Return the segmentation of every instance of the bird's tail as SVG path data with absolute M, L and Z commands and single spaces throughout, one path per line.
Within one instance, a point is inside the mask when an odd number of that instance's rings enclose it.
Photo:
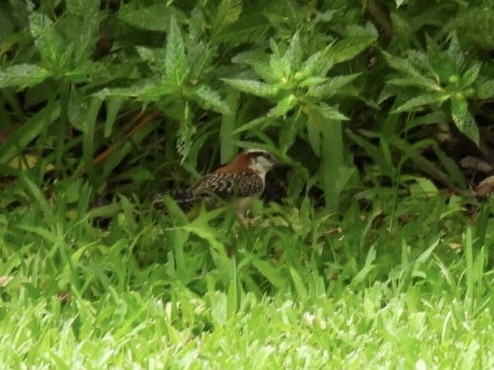
M 161 210 L 165 209 L 164 198 L 165 194 L 169 195 L 177 204 L 182 210 L 186 212 L 193 208 L 196 203 L 202 198 L 194 195 L 189 191 L 180 191 L 173 193 L 164 193 L 166 194 L 159 193 L 155 194 L 152 199 L 152 203 L 155 208 Z

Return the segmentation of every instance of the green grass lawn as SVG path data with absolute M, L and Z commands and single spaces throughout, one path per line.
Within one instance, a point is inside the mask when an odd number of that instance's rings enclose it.
M 180 1 L 59 0 L 31 1 L 0 1 L 0 369 L 418 369 L 494 369 L 493 280 L 494 211 L 492 199 L 474 199 L 493 192 L 494 123 L 494 0 L 460 1 L 391 0 L 387 1 L 252 1 L 230 0 Z M 283 203 L 255 203 L 247 225 L 241 225 L 231 209 L 199 210 L 196 218 L 190 218 L 167 196 L 162 211 L 150 206 L 153 192 L 172 193 L 188 188 L 198 178 L 229 162 L 243 149 L 265 149 L 287 166 L 270 171 L 263 198 Z
M 492 318 L 492 266 L 490 249 L 494 240 L 488 204 L 482 206 L 475 216 L 467 215 L 459 199 L 437 196 L 404 200 L 397 204 L 388 204 L 384 198 L 374 200 L 369 213 L 351 204 L 342 218 L 315 211 L 307 201 L 297 206 L 272 205 L 266 209 L 255 207 L 256 218 L 248 228 L 238 226 L 231 215 L 223 210 L 202 213 L 189 223 L 174 209 L 171 214 L 156 214 L 123 197 L 119 202 L 82 216 L 62 202 L 49 206 L 20 207 L 2 216 L 0 282 L 0 362 L 3 368 L 99 369 L 103 368 L 198 369 L 301 369 L 334 368 L 357 369 L 428 369 L 432 368 L 485 369 L 494 367 L 494 326 Z M 107 226 L 98 225 L 94 217 L 112 209 L 117 210 Z

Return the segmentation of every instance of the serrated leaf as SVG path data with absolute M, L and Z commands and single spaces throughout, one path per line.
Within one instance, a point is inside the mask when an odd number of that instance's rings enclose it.
M 171 84 L 166 81 L 158 85 L 153 82 L 147 81 L 143 81 L 143 83 L 135 84 L 134 86 L 123 88 L 111 88 L 113 89 L 106 88 L 99 91 L 92 95 L 103 99 L 108 98 L 125 98 L 134 97 L 146 101 L 156 101 L 162 98 L 163 96 L 171 94 L 175 92 L 177 87 L 175 85 Z
M 480 99 L 488 99 L 494 96 L 494 80 L 488 80 L 486 81 L 482 81 L 482 82 L 478 84 L 477 90 L 477 94 Z
M 39 84 L 40 83 L 52 75 L 51 72 L 39 66 L 31 64 L 16 64 L 8 67 L 0 71 L 0 88 L 10 87 L 14 87 L 21 89 Z
M 367 35 L 365 36 L 349 37 L 342 40 L 334 44 L 331 50 L 331 55 L 335 64 L 343 62 L 351 59 L 375 43 L 376 37 L 372 35 Z
M 269 59 L 269 64 L 271 68 L 271 74 L 272 78 L 276 81 L 280 81 L 289 76 L 291 72 L 291 68 L 290 61 L 286 58 L 281 55 L 278 46 L 274 41 L 275 40 L 270 40 L 271 47 L 273 51 Z
M 279 141 L 279 145 L 280 151 L 284 153 L 293 145 L 302 126 L 298 123 L 296 119 L 292 119 L 284 124 L 280 127 L 278 133 Z
M 105 88 L 91 95 L 98 97 L 102 99 L 109 98 L 122 98 L 137 97 L 138 93 L 137 89 L 133 87 L 129 87 L 125 88 Z M 142 89 L 142 85 L 137 88 Z
M 78 130 L 83 131 L 89 105 L 89 99 L 82 95 L 77 89 L 73 89 L 70 95 L 68 109 L 68 114 L 69 120 L 72 126 Z
M 77 84 L 78 83 L 91 82 L 113 77 L 113 74 L 108 71 L 106 64 L 99 62 L 95 62 L 90 60 L 86 60 L 77 64 L 74 68 L 69 71 L 65 72 L 64 76 L 72 82 Z
M 338 93 L 340 89 L 352 82 L 356 78 L 362 74 L 360 73 L 353 74 L 344 76 L 338 76 L 327 79 L 328 81 L 322 84 L 312 87 L 309 91 L 307 95 L 320 98 L 321 97 L 326 97 L 331 96 Z
M 318 128 L 318 122 L 315 122 L 314 119 L 308 119 L 306 124 L 308 141 L 314 153 L 317 157 L 320 157 L 321 153 L 321 131 L 319 126 Z
M 209 87 L 204 85 L 200 85 L 200 86 L 194 89 L 191 95 L 198 101 L 200 105 L 207 109 L 210 109 L 216 112 L 223 114 L 231 114 L 231 110 L 227 103 L 223 101 L 220 94 L 214 90 Z
M 323 49 L 316 52 L 309 57 L 302 65 L 298 72 L 302 77 L 317 76 L 325 76 L 329 70 L 333 67 L 334 61 L 331 55 L 330 51 L 331 45 L 329 45 Z
M 53 27 L 53 21 L 45 15 L 38 13 L 34 12 L 29 15 L 29 30 L 32 36 L 36 39 L 44 35 L 47 31 Z
M 253 40 L 263 40 L 270 27 L 264 15 L 257 13 L 253 15 L 243 15 L 235 23 L 228 26 L 219 34 L 216 35 L 216 41 L 224 43 L 230 43 L 234 45 L 237 45 L 245 43 L 249 43 Z
M 388 53 L 384 52 L 383 53 L 387 62 L 391 67 L 409 76 L 405 77 L 402 77 L 389 80 L 387 83 L 402 86 L 412 86 L 421 87 L 433 91 L 441 91 L 442 87 L 438 81 L 432 78 L 424 76 L 423 72 L 416 69 L 409 60 L 401 58 L 396 57 Z
M 449 95 L 445 93 L 438 93 L 434 92 L 432 93 L 426 93 L 418 96 L 409 100 L 405 103 L 393 110 L 392 113 L 397 113 L 410 111 L 418 107 L 431 104 L 440 103 L 446 101 L 449 97 Z
M 451 111 L 453 120 L 455 124 L 459 130 L 461 132 L 476 144 L 479 145 L 479 132 L 478 127 L 474 119 L 470 113 L 468 109 L 468 102 L 464 99 L 455 97 L 451 101 Z
M 182 37 L 177 23 L 174 16 L 170 21 L 170 27 L 167 39 L 165 51 L 165 63 L 166 75 L 172 82 L 180 87 L 187 77 L 188 72 L 187 59 L 185 53 L 185 49 Z
M 242 0 L 222 0 L 216 10 L 215 15 L 212 22 L 212 26 L 213 34 L 216 35 L 220 33 L 225 27 L 233 23 L 239 19 L 242 9 Z
M 470 67 L 463 75 L 461 79 L 462 85 L 462 87 L 467 87 L 474 83 L 478 77 L 480 71 L 481 65 L 480 63 L 476 63 Z
M 43 14 L 32 12 L 29 17 L 29 25 L 30 31 L 35 40 L 35 44 L 44 62 L 48 64 L 54 63 L 58 66 L 64 66 L 66 61 L 67 55 L 70 50 L 66 49 L 64 44 L 65 44 L 63 37 L 58 33 L 54 26 L 53 21 Z
M 253 80 L 231 79 L 221 79 L 226 83 L 237 90 L 257 96 L 264 97 L 274 97 L 278 93 L 279 89 L 273 86 L 259 81 Z
M 114 123 L 115 123 L 117 119 L 117 115 L 123 103 L 123 99 L 109 99 L 106 103 L 106 111 L 107 113 L 105 122 L 104 127 L 104 134 L 105 138 L 109 137 L 111 134 L 113 129 Z
M 5 165 L 16 156 L 23 152 L 25 148 L 45 130 L 45 132 L 50 123 L 57 120 L 60 115 L 60 109 L 55 109 L 55 105 L 53 102 L 49 101 L 47 105 L 38 112 L 28 119 L 16 130 L 12 134 L 7 141 L 0 146 L 0 165 Z
M 302 61 L 303 53 L 303 49 L 300 43 L 300 37 L 297 31 L 293 36 L 287 49 L 283 57 L 291 67 L 293 70 L 298 70 Z
M 175 93 L 177 89 L 177 86 L 173 84 L 168 81 L 163 81 L 165 82 L 155 85 L 150 85 L 146 87 L 141 88 L 137 93 L 138 98 L 144 101 L 157 101 L 161 99 L 165 96 Z
M 247 131 L 254 130 L 263 125 L 268 123 L 274 119 L 272 117 L 262 116 L 248 122 L 248 123 L 244 124 L 240 127 L 238 129 L 234 130 L 232 134 L 236 135 L 242 132 Z
M 329 120 L 334 120 L 338 121 L 345 120 L 349 120 L 349 118 L 347 117 L 339 111 L 337 107 L 329 106 L 328 104 L 324 103 L 320 103 L 319 106 L 319 113 L 325 118 Z
M 310 77 L 305 79 L 298 84 L 299 87 L 313 87 L 317 85 L 320 85 L 329 81 L 329 78 L 325 77 L 315 76 L 314 77 Z
M 166 71 L 165 62 L 165 51 L 163 48 L 157 49 L 149 48 L 140 46 L 136 46 L 136 50 L 141 60 L 145 61 L 152 72 L 156 74 L 160 77 L 164 76 Z
M 388 64 L 393 68 L 400 71 L 413 75 L 419 75 L 421 74 L 413 65 L 408 59 L 397 57 L 386 52 L 382 52 Z
M 140 46 L 136 46 L 136 50 L 140 58 L 144 61 L 148 63 L 151 67 L 156 66 L 161 64 L 163 67 L 163 60 L 165 59 L 165 55 L 163 50 L 161 49 L 154 49 L 146 47 Z
M 89 13 L 93 13 L 99 10 L 100 0 L 65 0 L 66 8 L 68 13 L 75 15 L 83 16 Z
M 276 106 L 271 109 L 268 113 L 268 117 L 280 117 L 285 115 L 286 114 L 297 105 L 298 101 L 298 99 L 292 94 L 290 94 L 278 102 Z
M 67 23 L 60 26 L 61 32 L 67 43 L 75 45 L 71 56 L 71 64 L 77 64 L 86 60 L 91 60 L 100 35 L 100 25 L 106 16 L 99 9 L 99 2 L 94 0 L 85 1 L 83 0 L 70 0 L 66 2 L 67 4 Z M 69 11 L 69 3 L 72 8 Z
M 442 87 L 434 80 L 430 78 L 424 77 L 417 77 L 416 76 L 412 77 L 396 78 L 386 81 L 387 84 L 395 86 L 413 87 L 417 87 L 425 89 L 431 91 L 441 91 Z
M 189 67 L 190 71 L 189 80 L 201 80 L 205 73 L 210 73 L 210 70 L 213 69 L 214 59 L 217 55 L 217 48 L 209 43 L 206 43 L 202 41 L 199 41 L 192 44 L 192 42 L 189 42 L 188 53 L 188 59 Z
M 273 75 L 269 61 L 269 57 L 264 53 L 258 50 L 253 50 L 251 51 L 243 52 L 238 54 L 231 59 L 233 63 L 243 64 L 251 66 L 255 73 L 263 80 L 267 82 L 276 82 L 277 80 Z
M 182 14 L 177 9 L 162 2 L 158 2 L 154 5 L 148 7 L 136 8 L 134 3 L 131 2 L 127 4 L 123 3 L 119 8 L 118 15 L 119 20 L 123 21 L 138 28 L 151 31 L 166 31 L 172 17 L 177 17 Z
M 192 146 L 193 141 L 192 139 L 197 129 L 192 123 L 192 120 L 189 103 L 187 101 L 184 106 L 184 110 L 180 122 L 180 126 L 178 132 L 178 136 L 176 144 L 177 150 L 182 158 L 182 163 L 187 157 L 189 153 Z

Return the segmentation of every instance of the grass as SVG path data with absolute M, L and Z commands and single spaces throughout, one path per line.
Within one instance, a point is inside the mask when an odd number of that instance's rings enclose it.
M 392 205 L 381 188 L 370 197 L 369 212 L 352 203 L 341 218 L 314 209 L 309 202 L 253 208 L 257 218 L 249 228 L 237 227 L 228 211 L 202 212 L 192 223 L 185 220 L 176 209 L 170 214 L 156 214 L 138 202 L 121 196 L 114 204 L 84 213 L 87 195 L 81 183 L 76 203 L 60 191 L 58 202 L 51 204 L 25 180 L 20 186 L 35 199 L 34 206 L 20 206 L 2 215 L 0 281 L 0 361 L 5 368 L 164 369 L 276 368 L 299 369 L 335 368 L 406 369 L 452 368 L 473 369 L 494 367 L 494 328 L 491 303 L 493 274 L 490 249 L 494 239 L 489 203 L 482 205 L 474 216 L 468 215 L 459 197 L 413 195 Z M 101 215 L 111 214 L 107 227 L 101 227 Z
M 480 141 L 484 159 L 491 158 L 488 136 L 494 90 L 492 11 L 486 2 L 439 1 L 422 8 L 419 1 L 295 1 L 261 2 L 230 0 L 187 2 L 152 0 L 141 2 L 82 0 L 32 2 L 0 1 L 0 363 L 2 368 L 235 369 L 323 368 L 366 369 L 494 368 L 492 319 L 493 247 L 492 199 L 479 204 L 474 200 L 440 194 L 436 186 L 459 193 L 470 185 L 474 189 L 483 174 L 461 164 L 464 155 L 476 155 L 471 145 Z M 166 213 L 159 213 L 148 204 L 151 193 L 182 188 L 202 173 L 230 160 L 238 148 L 266 148 L 287 164 L 285 204 L 255 205 L 251 227 L 241 227 L 229 209 L 199 210 L 197 218 L 190 220 L 165 196 Z

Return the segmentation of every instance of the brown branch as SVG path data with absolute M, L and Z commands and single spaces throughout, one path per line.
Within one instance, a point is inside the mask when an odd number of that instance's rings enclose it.
M 145 127 L 157 117 L 160 113 L 159 111 L 155 111 L 147 112 L 143 111 L 134 117 L 131 123 L 132 127 L 133 126 L 131 130 L 125 134 L 123 139 L 118 142 L 111 145 L 105 150 L 101 153 L 96 156 L 93 160 L 93 164 L 97 165 L 103 162 L 125 141 L 131 139 L 134 135 Z

